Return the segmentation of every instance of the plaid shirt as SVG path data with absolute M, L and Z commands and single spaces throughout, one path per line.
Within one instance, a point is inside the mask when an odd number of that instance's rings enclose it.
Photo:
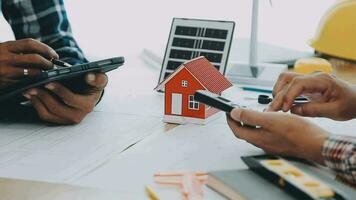
M 325 164 L 330 168 L 337 172 L 338 176 L 350 183 L 354 185 L 356 184 L 356 137 L 329 136 L 325 142 L 323 146 L 322 155 L 324 159 Z
M 11 26 L 16 38 L 16 39 L 31 38 L 38 40 L 52 47 L 59 55 L 61 60 L 65 61 L 72 64 L 77 64 L 87 62 L 81 50 L 72 35 L 71 29 L 63 3 L 63 0 L 0 0 L 0 5 L 1 5 L 3 14 L 5 18 Z

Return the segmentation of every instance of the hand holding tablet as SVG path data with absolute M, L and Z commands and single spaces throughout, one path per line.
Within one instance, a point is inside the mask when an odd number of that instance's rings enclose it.
M 0 90 L 0 102 L 3 101 L 23 95 L 21 94 L 29 89 L 45 85 L 46 84 L 52 82 L 65 80 L 72 79 L 81 75 L 91 72 L 99 72 L 104 73 L 118 68 L 118 67 L 123 65 L 124 61 L 124 57 L 117 57 L 84 64 L 76 65 L 68 67 L 61 67 L 50 69 L 51 70 L 42 71 L 36 75 L 27 77 L 19 81 Z

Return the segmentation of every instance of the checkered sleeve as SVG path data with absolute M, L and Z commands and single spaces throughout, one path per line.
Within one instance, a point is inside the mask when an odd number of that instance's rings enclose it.
M 87 62 L 82 51 L 73 37 L 71 30 L 71 27 L 68 20 L 64 5 L 63 0 L 45 0 L 47 1 L 39 0 L 2 0 L 2 10 L 5 18 L 11 26 L 16 38 L 16 39 L 31 38 L 38 40 L 52 47 L 59 55 L 60 59 L 72 64 L 77 64 Z
M 335 171 L 340 177 L 353 184 L 356 184 L 356 137 L 334 136 L 329 136 L 324 143 L 323 147 L 322 154 L 324 161 L 327 166 Z

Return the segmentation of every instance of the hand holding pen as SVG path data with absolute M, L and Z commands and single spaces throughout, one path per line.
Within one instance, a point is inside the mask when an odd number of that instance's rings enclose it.
M 356 117 L 356 86 L 347 83 L 338 79 L 331 75 L 323 73 L 315 73 L 307 75 L 303 75 L 289 72 L 281 74 L 274 88 L 273 95 L 274 93 L 274 98 L 267 111 L 277 111 L 281 110 L 285 112 L 290 111 L 295 114 L 303 116 L 314 117 L 327 117 L 336 120 L 348 120 Z M 293 104 L 293 100 L 299 95 L 303 95 L 307 96 L 310 102 L 305 104 L 301 104 L 297 105 Z
M 0 43 L 0 50 L 1 54 L 0 63 L 0 88 L 9 86 L 24 78 L 34 76 L 39 74 L 43 70 L 47 70 L 53 68 L 53 64 L 50 60 L 51 58 L 58 59 L 59 57 L 57 53 L 53 49 L 47 45 L 36 40 L 30 39 L 23 39 L 21 40 L 12 41 L 4 42 Z

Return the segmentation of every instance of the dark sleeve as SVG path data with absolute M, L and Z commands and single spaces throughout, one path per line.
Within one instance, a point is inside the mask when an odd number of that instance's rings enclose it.
M 12 0 L 3 0 L 1 5 L 4 17 L 11 26 L 16 38 L 16 39 L 31 38 L 38 40 L 52 47 L 59 55 L 60 59 L 71 64 L 80 64 L 86 62 L 88 62 L 74 38 L 72 34 L 71 28 L 64 5 L 63 0 L 22 0 L 18 1 Z M 80 93 L 86 90 L 87 86 L 84 82 L 84 77 L 67 81 L 62 84 L 70 88 L 73 92 Z
M 87 62 L 82 51 L 73 37 L 63 2 L 63 0 L 23 0 L 19 1 L 11 0 L 4 0 L 2 3 L 2 10 L 5 18 L 11 26 L 16 38 L 16 39 L 31 38 L 38 40 L 52 47 L 59 55 L 61 60 L 65 61 L 72 64 L 77 64 Z

